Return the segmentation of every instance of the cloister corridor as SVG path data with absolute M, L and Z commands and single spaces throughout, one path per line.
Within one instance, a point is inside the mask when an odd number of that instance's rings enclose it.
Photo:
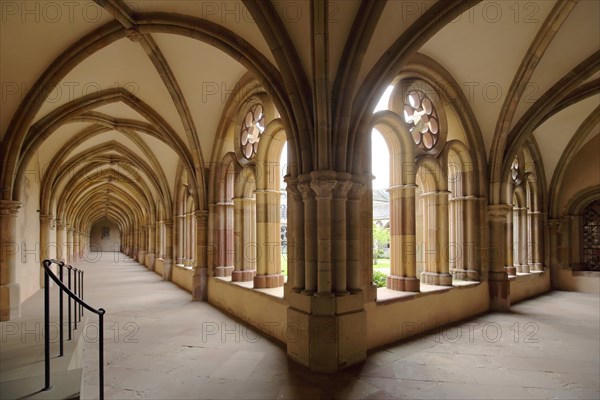
M 92 253 L 77 266 L 85 271 L 85 298 L 89 303 L 106 309 L 105 346 L 106 399 L 154 398 L 201 399 L 457 399 L 595 399 L 599 397 L 600 299 L 594 294 L 555 291 L 514 305 L 509 313 L 490 313 L 420 337 L 371 352 L 365 362 L 333 374 L 314 373 L 287 358 L 284 345 L 262 336 L 249 326 L 218 310 L 206 302 L 192 302 L 188 293 L 120 253 Z M 89 325 L 85 329 L 83 399 L 97 398 L 97 350 L 95 326 Z M 26 319 L 42 313 L 43 290 L 23 303 L 22 318 Z M 86 323 L 93 324 L 96 318 L 88 313 Z

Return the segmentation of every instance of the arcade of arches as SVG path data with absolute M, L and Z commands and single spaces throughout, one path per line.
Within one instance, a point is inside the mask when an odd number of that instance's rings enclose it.
M 1 49 L 2 106 L 1 111 L 1 321 L 18 318 L 21 303 L 41 288 L 40 260 L 54 257 L 75 265 L 95 252 L 121 252 L 189 292 L 193 300 L 210 302 L 286 344 L 288 356 L 316 371 L 334 371 L 365 359 L 368 351 L 418 333 L 403 329 L 408 321 L 428 330 L 492 310 L 509 311 L 512 303 L 554 289 L 599 292 L 600 110 L 600 3 L 596 1 L 320 1 L 274 2 L 249 0 L 222 2 L 180 1 L 101 0 L 55 3 L 52 10 L 42 2 L 2 2 Z M 385 288 L 373 284 L 373 171 L 381 151 L 390 154 L 387 190 L 390 264 Z M 296 341 L 268 328 L 274 323 L 299 328 Z M 386 145 L 371 155 L 373 131 L 380 132 Z

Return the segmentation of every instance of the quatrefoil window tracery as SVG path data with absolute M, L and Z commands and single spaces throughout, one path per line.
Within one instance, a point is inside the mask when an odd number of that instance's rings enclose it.
M 440 134 L 439 120 L 438 115 L 432 100 L 419 90 L 411 90 L 406 96 L 404 108 L 404 120 L 411 126 L 410 131 L 415 144 L 422 149 L 427 151 L 433 149 L 439 140 Z
M 265 117 L 263 112 L 263 108 L 261 104 L 255 104 L 247 113 L 242 124 L 242 127 L 240 137 L 240 144 L 243 157 L 250 161 L 257 153 L 260 139 L 264 131 L 264 121 Z

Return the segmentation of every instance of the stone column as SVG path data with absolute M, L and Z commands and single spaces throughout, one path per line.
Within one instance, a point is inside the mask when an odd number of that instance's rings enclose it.
M 516 210 L 513 206 L 507 214 L 506 219 L 506 238 L 505 261 L 505 270 L 508 275 L 517 275 L 516 259 L 518 259 L 518 250 L 515 255 L 515 233 L 514 235 L 515 226 L 514 224 L 515 220 Z M 516 221 L 518 226 L 518 219 L 517 221 Z
M 258 247 L 257 240 L 257 230 L 256 223 L 257 219 L 256 206 L 256 202 L 255 198 L 244 198 L 243 203 L 243 213 L 244 217 L 243 222 L 244 254 L 244 259 L 242 279 L 244 281 L 252 281 L 257 272 L 257 251 Z
M 420 196 L 424 199 L 424 211 L 426 246 L 424 250 L 425 254 L 426 269 L 421 276 L 421 281 L 426 284 L 446 286 L 452 286 L 452 278 L 449 272 L 448 241 L 448 191 L 437 191 L 433 192 L 424 193 Z
M 40 215 L 40 255 L 39 259 L 40 265 L 40 288 L 44 288 L 44 276 L 43 261 L 47 259 L 51 259 L 55 257 L 53 249 L 55 248 L 55 244 L 51 243 L 50 240 L 51 232 L 54 226 L 54 220 L 52 215 Z
M 347 265 L 348 261 L 347 254 L 347 226 L 346 222 L 347 218 L 347 202 L 348 194 L 353 185 L 350 174 L 337 173 L 337 184 L 333 192 L 332 211 L 331 220 L 333 224 L 331 228 L 332 234 L 332 247 L 331 254 L 333 258 L 333 288 L 336 296 L 344 296 L 349 294 L 347 279 Z
M 192 226 L 193 212 L 191 211 L 185 214 L 185 257 L 183 264 L 187 267 L 193 267 L 193 248 L 195 245 L 193 242 L 193 228 Z
M 463 265 L 466 270 L 466 280 L 478 281 L 480 277 L 479 271 L 481 266 L 480 252 L 480 246 L 481 240 L 479 231 L 480 227 L 479 208 L 480 199 L 474 196 L 466 196 L 460 201 L 464 204 L 462 208 L 464 219 L 462 220 L 463 246 L 462 250 L 464 262 Z
M 257 268 L 256 275 L 253 279 L 255 288 L 269 288 L 283 286 L 284 282 L 284 277 L 281 272 L 280 208 L 280 191 L 264 189 L 265 190 L 256 190 L 256 219 L 257 251 L 258 255 L 257 260 Z
M 224 256 L 225 276 L 230 276 L 233 269 L 234 248 L 233 237 L 233 202 L 229 201 L 231 202 L 226 203 L 224 208 L 225 214 L 225 227 Z
M 167 280 L 170 281 L 172 277 L 173 259 L 173 220 L 169 220 L 164 222 L 165 228 L 165 255 L 163 267 L 164 270 L 163 275 L 163 280 Z
M 157 259 L 158 258 L 164 258 L 163 250 L 164 240 L 164 236 L 163 238 L 164 232 L 164 221 L 159 221 L 158 224 L 156 231 L 156 248 L 155 250 Z
M 67 263 L 73 263 L 74 246 L 73 245 L 74 240 L 73 236 L 73 228 L 70 226 L 68 226 L 67 231 L 67 257 L 65 258 Z
M 558 233 L 560 225 L 560 219 L 548 219 L 549 239 L 549 264 L 551 275 L 550 275 L 553 288 L 558 288 L 558 279 L 557 275 L 560 268 L 559 251 L 558 247 L 559 247 Z
M 80 258 L 80 232 L 76 230 L 74 230 L 73 235 L 73 262 L 78 262 Z
M 145 225 L 141 225 L 139 229 L 137 258 L 139 263 L 143 265 L 145 264 L 147 251 L 146 227 Z
M 0 200 L 0 260 L 0 321 L 14 320 L 20 317 L 20 286 L 16 281 L 16 258 L 19 251 L 19 247 L 16 241 L 16 219 L 21 206 L 20 202 L 5 200 Z
M 175 242 L 176 254 L 175 256 L 176 260 L 176 264 L 183 264 L 185 257 L 184 253 L 185 249 L 184 241 L 185 235 L 185 215 L 181 214 L 176 216 L 176 233 Z
M 233 269 L 233 203 L 216 203 L 217 210 L 218 222 L 217 234 L 218 239 L 217 248 L 217 265 L 215 269 L 215 276 L 225 277 L 226 276 L 231 276 Z
M 68 262 L 67 257 L 68 252 L 67 251 L 67 226 L 61 220 L 57 220 L 57 259 L 65 261 L 65 263 Z
M 583 247 L 582 240 L 582 227 L 583 223 L 581 215 L 569 215 L 570 223 L 570 230 L 569 234 L 570 240 L 570 260 L 569 267 L 574 270 L 580 270 L 583 259 L 582 258 L 582 251 Z
M 507 223 L 506 218 L 513 208 L 509 205 L 505 204 L 488 205 L 488 215 L 490 246 L 488 255 L 490 268 L 489 273 L 490 308 L 495 311 L 510 311 L 510 286 L 507 273 L 505 269 L 506 251 L 507 247 L 506 238 Z
M 192 283 L 192 297 L 194 301 L 205 301 L 207 298 L 208 272 L 207 257 L 207 241 L 208 219 L 208 211 L 196 211 L 193 216 L 196 220 L 195 229 L 196 227 L 195 244 L 196 248 L 195 255 L 194 273 Z
M 316 296 L 325 297 L 329 297 L 333 296 L 333 269 L 332 256 L 333 242 L 332 237 L 333 217 L 332 203 L 333 192 L 337 184 L 336 175 L 333 171 L 319 171 L 311 173 L 311 188 L 315 192 L 316 206 L 317 249 L 317 291 Z
M 360 205 L 362 197 L 366 190 L 366 186 L 361 182 L 354 180 L 352 184 L 351 188 L 348 194 L 347 209 L 347 220 L 351 227 L 347 229 L 347 284 L 350 294 L 359 293 L 363 290 L 360 287 L 360 264 L 361 254 L 360 231 L 358 228 L 360 225 Z
M 287 225 L 287 233 L 288 247 L 287 252 L 288 260 L 288 281 L 285 287 L 290 287 L 290 290 L 296 293 L 300 293 L 305 287 L 304 243 L 303 223 L 304 219 L 304 207 L 302 199 L 302 194 L 298 188 L 298 180 L 289 176 L 285 178 L 288 196 L 287 203 L 288 208 Z
M 530 265 L 530 270 L 535 271 L 543 271 L 543 260 L 545 239 L 544 230 L 544 214 L 539 211 L 528 212 L 528 218 L 530 222 L 530 232 L 531 242 L 529 246 L 530 258 L 531 258 Z
M 387 280 L 387 288 L 394 290 L 416 292 L 420 292 L 420 283 L 416 276 L 416 244 L 415 195 L 416 185 L 412 184 L 402 185 L 393 186 L 388 189 L 390 196 L 390 250 L 391 268 L 390 275 Z
M 517 272 L 526 273 L 530 272 L 527 256 L 528 250 L 527 218 L 527 207 L 522 207 L 518 209 L 519 226 L 518 257 L 518 261 Z
M 243 198 L 239 197 L 235 197 L 233 200 L 233 205 L 234 221 L 233 225 L 234 247 L 234 269 L 231 275 L 233 282 L 243 281 L 242 276 L 242 272 L 244 268 L 244 252 L 245 248 L 244 221 L 244 211 Z
M 477 204 L 479 199 L 474 196 L 463 196 L 450 199 L 452 205 L 456 226 L 450 232 L 454 231 L 455 239 L 450 241 L 450 246 L 454 248 L 452 256 L 455 257 L 455 269 L 453 273 L 456 279 L 463 280 L 470 280 L 475 281 L 479 280 L 479 269 L 480 263 L 478 251 L 479 247 L 479 235 L 477 231 L 479 223 Z
M 304 220 L 302 220 L 304 235 L 301 239 L 304 243 L 304 270 L 305 274 L 304 281 L 304 288 L 301 293 L 307 295 L 313 295 L 317 290 L 317 263 L 316 248 L 317 244 L 315 215 L 316 213 L 316 207 L 315 194 L 310 186 L 310 175 L 304 175 L 299 177 L 298 184 L 298 189 L 302 194 L 304 211 L 303 212 Z
M 156 256 L 156 224 L 153 223 L 148 225 L 148 252 L 146 258 L 146 264 L 145 264 L 150 271 L 154 271 Z

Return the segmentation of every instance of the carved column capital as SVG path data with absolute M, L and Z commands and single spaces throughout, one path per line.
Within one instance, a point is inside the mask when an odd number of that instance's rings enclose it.
M 337 173 L 337 183 L 334 190 L 334 197 L 337 199 L 346 199 L 350 190 L 351 190 L 353 183 L 351 179 L 352 178 L 351 174 L 347 173 Z
M 17 216 L 21 207 L 21 203 L 17 201 L 7 200 L 0 200 L 0 215 L 6 215 Z
M 302 196 L 303 199 L 306 200 L 314 199 L 315 195 L 315 194 L 311 187 L 311 179 L 310 175 L 303 175 L 299 177 L 297 187 Z
M 499 221 L 504 222 L 508 213 L 513 209 L 511 205 L 505 204 L 497 204 L 493 205 L 488 205 L 487 211 L 490 221 Z
M 194 216 L 196 219 L 197 226 L 198 228 L 202 227 L 206 227 L 206 226 L 208 222 L 208 216 L 209 214 L 207 210 L 198 210 L 194 212 Z
M 313 171 L 310 175 L 312 179 L 310 183 L 310 187 L 315 193 L 316 198 L 332 199 L 333 192 L 338 182 L 337 177 L 337 173 L 334 171 L 325 170 L 323 171 Z
M 55 227 L 55 221 L 53 215 L 47 215 L 43 214 L 41 215 L 40 216 L 40 224 L 45 225 L 43 224 L 48 225 L 48 227 L 52 229 L 53 228 Z
M 548 219 L 548 225 L 549 229 L 558 229 L 559 225 L 560 227 L 561 220 L 559 219 Z

